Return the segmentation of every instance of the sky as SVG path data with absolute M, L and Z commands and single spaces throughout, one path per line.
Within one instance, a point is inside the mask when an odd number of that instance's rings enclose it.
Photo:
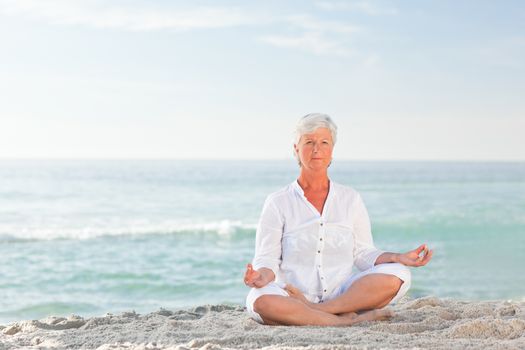
M 57 158 L 292 159 L 293 130 L 299 118 L 315 111 L 329 114 L 338 126 L 338 140 L 333 157 L 355 160 L 525 160 L 525 5 L 524 1 L 445 0 L 423 1 L 320 0 L 310 1 L 232 1 L 0 0 L 0 158 Z

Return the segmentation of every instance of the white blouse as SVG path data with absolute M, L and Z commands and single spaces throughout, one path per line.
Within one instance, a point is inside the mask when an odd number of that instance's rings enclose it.
M 374 267 L 376 259 L 384 252 L 374 248 L 369 217 L 360 194 L 353 189 L 330 181 L 329 191 L 321 216 L 318 211 L 306 198 L 299 182 L 295 181 L 283 189 L 269 195 L 265 202 L 256 233 L 256 245 L 253 266 L 255 270 L 265 267 L 271 269 L 275 274 L 277 284 L 289 283 L 300 289 L 310 301 L 319 302 L 331 299 L 341 285 L 352 273 L 353 264 L 361 271 Z

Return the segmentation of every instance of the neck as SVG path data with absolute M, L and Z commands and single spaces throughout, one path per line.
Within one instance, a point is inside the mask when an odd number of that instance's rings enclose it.
M 304 189 L 318 190 L 329 189 L 329 179 L 327 174 L 327 170 L 325 169 L 318 171 L 305 170 L 302 166 L 301 171 L 298 180 L 299 185 Z

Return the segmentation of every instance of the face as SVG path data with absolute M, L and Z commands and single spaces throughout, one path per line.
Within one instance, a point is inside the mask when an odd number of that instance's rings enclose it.
M 313 170 L 326 169 L 329 165 L 332 159 L 333 143 L 331 132 L 328 128 L 318 128 L 312 133 L 302 135 L 298 143 L 294 147 L 301 162 L 301 166 Z

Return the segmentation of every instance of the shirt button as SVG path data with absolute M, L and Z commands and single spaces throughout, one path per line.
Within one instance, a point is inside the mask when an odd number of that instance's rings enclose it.
M 328 290 L 324 289 L 324 293 L 325 292 Z
M 318 253 L 320 253 L 320 250 L 318 250 Z
M 324 238 L 320 238 L 320 241 L 324 240 L 322 239 Z
M 322 280 L 324 280 L 324 277 L 321 277 Z
M 323 226 L 323 223 L 321 221 L 320 226 Z

